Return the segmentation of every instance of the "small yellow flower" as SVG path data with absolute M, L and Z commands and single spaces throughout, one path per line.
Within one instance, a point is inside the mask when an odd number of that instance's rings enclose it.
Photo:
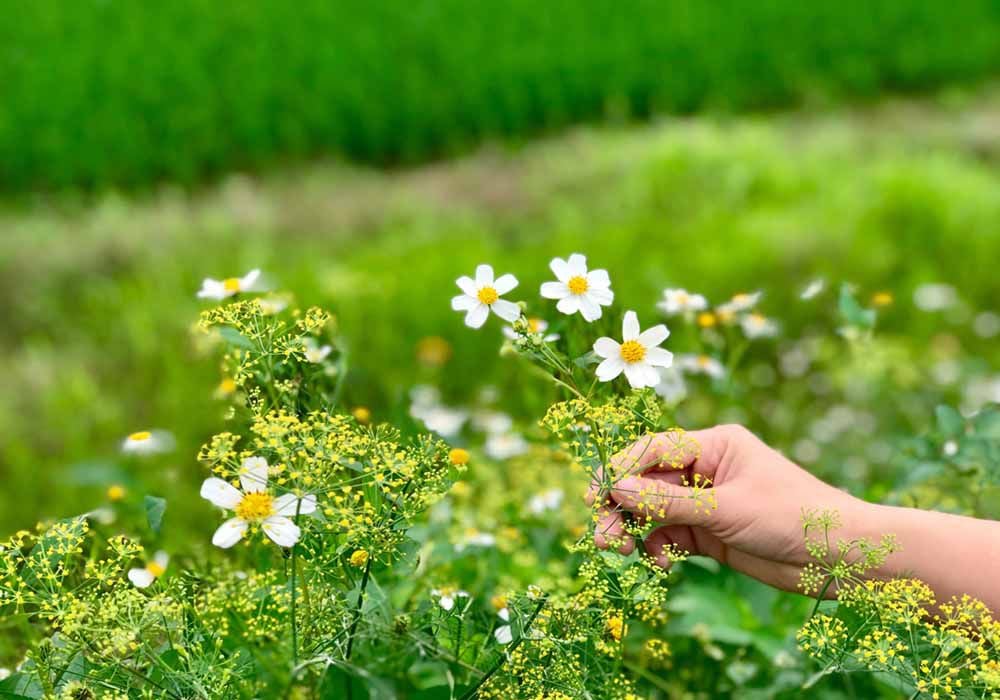
M 894 300 L 892 293 L 885 291 L 879 291 L 872 296 L 872 304 L 878 307 L 886 307 L 892 304 Z
M 359 406 L 352 410 L 352 414 L 357 421 L 362 425 L 366 425 L 370 423 L 372 416 L 371 412 L 367 407 Z
M 498 611 L 508 607 L 508 599 L 506 595 L 501 594 L 497 594 L 492 597 L 490 602 L 493 608 Z
M 714 313 L 706 311 L 698 314 L 697 319 L 697 324 L 702 328 L 709 328 L 714 327 L 717 323 L 717 319 Z
M 217 388 L 217 396 L 223 397 L 232 395 L 237 389 L 237 385 L 234 379 L 226 377 L 222 379 Z
M 621 641 L 622 638 L 625 632 L 625 626 L 623 618 L 620 614 L 616 614 L 609 617 L 606 622 L 606 627 L 612 638 L 616 641 Z
M 470 453 L 466 450 L 462 448 L 453 448 L 449 453 L 449 458 L 451 463 L 456 466 L 462 466 L 468 464 L 470 457 Z
M 107 490 L 106 494 L 108 499 L 112 501 L 120 501 L 126 496 L 126 490 L 123 486 L 116 484 L 112 484 Z
M 369 557 L 369 552 L 363 549 L 360 549 L 353 552 L 349 560 L 351 565 L 358 568 L 364 567 L 368 563 Z
M 428 336 L 417 342 L 416 349 L 416 356 L 419 363 L 432 368 L 440 367 L 446 364 L 452 355 L 452 349 L 448 341 L 439 336 Z

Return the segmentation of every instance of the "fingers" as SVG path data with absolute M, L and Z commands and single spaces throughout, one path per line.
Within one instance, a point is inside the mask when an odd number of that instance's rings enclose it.
M 596 524 L 594 534 L 594 544 L 601 549 L 606 549 L 610 546 L 617 545 L 620 553 L 624 555 L 630 554 L 634 548 L 634 542 L 631 535 L 627 534 L 624 528 L 625 522 L 623 512 L 618 509 L 601 508 L 599 512 L 599 519 Z
M 659 477 L 655 474 L 647 476 L 630 476 L 615 483 L 610 495 L 612 499 L 626 510 L 642 515 L 659 522 L 700 527 L 709 524 L 715 505 L 714 494 L 709 490 L 684 486 Z
M 650 469 L 658 468 L 670 470 L 680 470 L 694 463 L 700 454 L 699 442 L 693 438 L 694 434 L 679 430 L 673 430 L 660 433 L 653 433 L 643 436 L 624 450 L 611 457 L 607 466 L 614 481 L 635 474 L 639 474 Z M 603 466 L 597 469 L 585 497 L 588 504 L 592 505 L 605 485 L 605 473 Z M 704 434 L 709 431 L 697 431 Z

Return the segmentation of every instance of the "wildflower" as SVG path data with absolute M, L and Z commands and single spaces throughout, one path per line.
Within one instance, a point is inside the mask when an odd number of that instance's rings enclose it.
M 213 535 L 212 543 L 222 548 L 229 548 L 241 540 L 250 525 L 259 525 L 268 537 L 281 547 L 292 547 L 298 540 L 301 533 L 299 528 L 288 516 L 313 513 L 316 509 L 316 496 L 309 494 L 300 498 L 289 492 L 274 499 L 267 490 L 269 468 L 266 460 L 261 457 L 249 457 L 243 460 L 239 478 L 242 491 L 237 489 L 227 482 L 217 477 L 206 479 L 201 488 L 201 496 L 222 509 L 234 511 L 235 516 L 221 525 Z
M 510 616 L 509 610 L 505 607 L 498 610 L 498 616 L 505 624 L 497 626 L 494 632 L 494 637 L 499 644 L 504 645 L 511 643 L 513 636 L 511 625 L 509 624 Z
M 220 300 L 230 297 L 242 292 L 259 291 L 255 286 L 259 279 L 260 269 L 253 269 L 242 277 L 217 280 L 210 278 L 203 279 L 201 290 L 197 294 L 197 298 Z
M 892 293 L 887 291 L 881 291 L 874 293 L 871 300 L 873 305 L 877 307 L 885 307 L 890 305 L 894 302 L 894 297 Z
M 502 412 L 496 411 L 485 411 L 477 411 L 473 416 L 472 421 L 475 428 L 487 434 L 497 434 L 509 432 L 513 425 L 513 419 L 508 415 Z
M 699 327 L 704 328 L 711 328 L 717 325 L 718 319 L 715 313 L 706 311 L 698 314 L 696 321 Z
M 498 460 L 502 460 L 521 455 L 528 451 L 528 444 L 523 437 L 516 433 L 508 432 L 509 433 L 494 434 L 489 436 L 484 445 L 484 450 L 487 455 L 493 459 Z
M 238 388 L 236 381 L 233 378 L 225 377 L 220 382 L 216 389 L 215 394 L 215 398 L 224 398 L 230 396 L 236 392 Z
M 447 363 L 451 356 L 452 352 L 451 346 L 446 339 L 437 336 L 431 336 L 420 339 L 416 346 L 416 355 L 418 362 L 429 367 L 440 367 Z
M 158 578 L 164 574 L 169 562 L 169 557 L 165 551 L 157 551 L 151 561 L 147 562 L 145 566 L 141 568 L 133 568 L 128 571 L 127 575 L 129 580 L 138 588 L 145 588 L 149 586 Z
M 693 294 L 684 289 L 676 288 L 669 288 L 663 290 L 662 294 L 663 298 L 656 306 L 668 315 L 674 315 L 679 313 L 704 311 L 708 305 L 706 298 L 700 294 Z
M 364 567 L 367 563 L 370 555 L 367 550 L 360 549 L 353 552 L 349 560 L 350 564 L 355 567 L 360 568 Z
M 548 334 L 545 333 L 549 325 L 547 321 L 536 317 L 531 317 L 523 321 L 526 325 L 527 332 L 535 336 L 540 337 L 543 342 L 553 342 L 559 339 L 559 334 L 552 333 Z M 517 331 L 513 325 L 503 327 L 502 331 L 505 337 L 512 341 L 517 340 L 519 336 Z
M 464 275 L 455 282 L 464 294 L 453 297 L 451 305 L 454 310 L 466 312 L 465 323 L 472 328 L 480 328 L 485 322 L 491 311 L 507 322 L 512 322 L 521 316 L 520 307 L 515 303 L 499 298 L 504 294 L 516 288 L 518 281 L 512 274 L 505 274 L 495 279 L 492 265 L 482 264 L 477 267 L 475 280 Z
M 623 618 L 620 614 L 616 613 L 616 614 L 609 616 L 606 622 L 606 628 L 608 632 L 615 641 L 620 641 L 624 635 L 626 628 Z
M 814 280 L 807 285 L 800 294 L 800 299 L 805 300 L 811 300 L 820 294 L 825 289 L 825 280 L 821 278 Z
M 763 292 L 758 291 L 751 293 L 737 293 L 727 302 L 718 307 L 718 311 L 731 317 L 734 314 L 750 310 L 757 304 Z
M 126 453 L 139 454 L 154 454 L 169 451 L 173 446 L 173 438 L 170 433 L 160 430 L 145 430 L 132 433 L 125 438 L 121 445 L 121 450 Z
M 772 337 L 778 333 L 777 325 L 769 319 L 758 313 L 752 313 L 744 316 L 740 323 L 742 329 L 747 338 L 751 339 L 768 337 Z
M 670 367 L 673 359 L 672 353 L 658 346 L 670 335 L 666 325 L 659 324 L 641 333 L 636 313 L 632 311 L 627 311 L 623 321 L 623 342 L 620 344 L 608 336 L 600 338 L 594 343 L 594 352 L 604 359 L 597 368 L 596 373 L 599 381 L 611 381 L 624 372 L 632 388 L 654 387 L 661 379 L 656 367 Z
M 303 342 L 305 360 L 314 364 L 320 364 L 329 356 L 332 351 L 332 346 L 326 345 L 321 346 L 312 339 L 310 337 Z
M 421 420 L 427 428 L 445 438 L 451 438 L 457 435 L 468 418 L 468 414 L 464 411 L 457 409 L 453 409 L 443 405 L 437 405 L 428 407 L 411 407 L 411 415 Z
M 914 303 L 920 310 L 929 312 L 945 310 L 955 305 L 958 301 L 956 290 L 950 285 L 937 283 L 939 284 L 923 284 L 916 288 L 913 295 Z
M 358 406 L 353 409 L 352 412 L 353 417 L 357 420 L 359 424 L 366 425 L 370 423 L 372 416 L 370 409 L 363 406 Z
M 449 587 L 439 589 L 433 589 L 430 594 L 435 598 L 442 609 L 450 612 L 454 607 L 457 600 L 461 598 L 469 598 L 470 594 L 464 590 L 460 590 Z
M 557 510 L 561 505 L 564 495 L 561 489 L 556 488 L 545 491 L 540 494 L 536 494 L 529 499 L 528 504 L 528 511 L 537 516 L 551 510 Z
M 539 291 L 543 297 L 558 300 L 557 309 L 562 313 L 571 315 L 579 311 L 586 321 L 591 322 L 601 317 L 602 313 L 601 306 L 607 306 L 613 303 L 614 295 L 610 288 L 610 279 L 606 270 L 600 269 L 588 272 L 585 255 L 574 253 L 566 260 L 555 258 L 550 262 L 550 266 L 558 281 L 543 283 Z
M 118 484 L 114 484 L 109 486 L 106 493 L 108 499 L 114 502 L 122 500 L 127 493 L 125 488 Z
M 660 376 L 660 382 L 654 386 L 654 390 L 663 400 L 669 404 L 675 405 L 684 399 L 687 395 L 687 386 L 682 374 L 677 367 L 661 367 L 656 369 Z
M 454 448 L 449 451 L 449 459 L 451 464 L 457 466 L 463 466 L 469 463 L 470 457 L 470 453 L 466 450 L 462 448 Z
M 464 535 L 461 540 L 455 543 L 454 548 L 456 552 L 461 552 L 470 547 L 481 547 L 486 548 L 496 546 L 496 537 L 489 533 L 480 532 L 474 528 L 470 528 Z
M 722 379 L 725 375 L 725 367 L 716 359 L 707 355 L 686 354 L 678 357 L 677 367 L 689 373 L 696 374 L 704 374 L 715 379 Z

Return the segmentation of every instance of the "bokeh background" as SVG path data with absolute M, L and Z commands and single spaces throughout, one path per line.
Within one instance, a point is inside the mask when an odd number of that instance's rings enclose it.
M 527 295 L 548 277 L 548 259 L 579 250 L 610 271 L 618 299 L 651 318 L 660 288 L 683 285 L 719 302 L 737 290 L 765 289 L 765 310 L 792 336 L 815 322 L 815 309 L 796 302 L 802 286 L 817 277 L 854 283 L 862 296 L 889 289 L 898 301 L 879 323 L 900 357 L 926 357 L 959 344 L 981 376 L 997 370 L 996 336 L 973 324 L 998 308 L 1000 246 L 1000 5 L 990 0 L 848 2 L 640 0 L 631 3 L 422 0 L 395 2 L 65 2 L 5 3 L 0 31 L 0 294 L 0 533 L 100 506 L 110 485 L 167 496 L 177 526 L 164 532 L 175 548 L 190 537 L 183 515 L 210 511 L 194 495 L 204 472 L 194 459 L 199 444 L 222 426 L 218 366 L 192 341 L 191 327 L 204 304 L 194 297 L 203 277 L 230 277 L 259 266 L 272 286 L 334 311 L 352 354 L 346 401 L 369 408 L 377 419 L 406 421 L 407 390 L 419 381 L 439 385 L 447 402 L 467 404 L 484 384 L 496 386 L 499 406 L 530 423 L 541 414 L 552 395 L 498 355 L 499 330 L 468 331 L 448 305 L 456 277 L 484 261 L 517 274 Z M 125 434 L 150 427 L 172 431 L 177 448 L 153 468 L 122 458 L 117 447 Z M 949 316 L 924 313 L 912 304 L 913 290 L 926 283 L 952 284 L 961 302 Z M 724 418 L 751 419 L 735 407 L 695 407 L 682 415 L 693 427 Z M 783 449 L 794 449 L 800 426 L 793 421 L 779 429 L 763 421 L 752 427 Z M 933 408 L 900 400 L 894 430 L 916 429 Z M 450 349 L 444 366 L 419 355 L 425 338 L 442 337 Z M 937 393 L 958 404 L 965 390 L 956 384 Z M 878 498 L 875 479 L 852 486 Z M 840 468 L 832 456 L 820 473 Z

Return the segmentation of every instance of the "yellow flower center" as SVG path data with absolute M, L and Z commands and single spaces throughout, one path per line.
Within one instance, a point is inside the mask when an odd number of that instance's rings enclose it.
M 497 612 L 502 609 L 507 607 L 508 603 L 507 596 L 500 594 L 496 594 L 491 599 L 491 604 Z
M 646 355 L 646 349 L 642 344 L 635 340 L 629 340 L 621 344 L 620 353 L 622 358 L 625 362 L 632 363 L 641 361 Z
M 449 456 L 450 462 L 454 465 L 458 466 L 468 464 L 470 457 L 470 453 L 466 450 L 462 448 L 455 448 L 449 451 Z
M 683 305 L 688 303 L 689 299 L 689 295 L 685 292 L 681 291 L 676 293 L 675 297 L 676 303 Z
M 587 279 L 582 276 L 574 276 L 566 283 L 571 293 L 575 295 L 579 295 L 584 293 L 588 290 L 589 286 Z
M 274 514 L 273 499 L 271 495 L 263 492 L 253 492 L 245 495 L 235 509 L 236 516 L 248 522 L 261 521 L 269 517 Z
M 145 568 L 148 572 L 155 577 L 160 577 L 165 571 L 164 567 L 155 562 L 148 562 Z
M 490 306 L 498 300 L 499 296 L 496 290 L 492 287 L 487 286 L 480 289 L 477 294 L 479 301 Z
M 529 318 L 527 321 L 528 330 L 532 333 L 536 333 L 540 331 L 542 320 L 537 318 Z
M 873 304 L 877 306 L 887 306 L 893 303 L 893 294 L 883 291 L 875 294 L 872 298 Z
M 107 490 L 107 496 L 109 500 L 114 501 L 118 501 L 124 498 L 126 492 L 123 486 L 117 485 L 111 485 Z
M 366 407 L 360 406 L 353 409 L 352 414 L 358 422 L 364 425 L 368 424 L 371 419 L 371 411 Z
M 716 315 L 710 312 L 703 312 L 698 315 L 697 320 L 699 326 L 703 328 L 708 328 L 716 325 Z
M 702 368 L 707 368 L 711 363 L 711 359 L 707 356 L 703 355 L 698 357 L 697 361 L 698 365 Z
M 765 322 L 765 317 L 757 313 L 749 314 L 749 319 L 753 325 L 758 326 L 762 326 Z
M 241 286 L 241 282 L 239 278 L 228 278 L 223 281 L 223 286 L 226 292 L 236 292 L 240 291 Z
M 747 293 L 736 293 L 732 298 L 732 302 L 739 304 L 745 303 L 749 301 L 750 297 Z
M 143 442 L 149 440 L 151 436 L 151 431 L 140 431 L 130 434 L 128 438 L 130 442 Z

